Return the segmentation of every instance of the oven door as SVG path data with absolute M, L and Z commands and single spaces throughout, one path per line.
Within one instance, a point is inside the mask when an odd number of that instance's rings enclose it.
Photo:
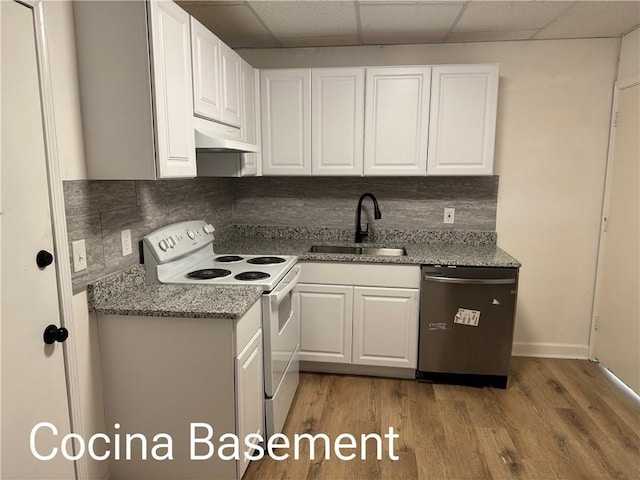
M 265 388 L 266 397 L 273 397 L 286 372 L 287 367 L 297 351 L 299 340 L 299 319 L 293 301 L 293 290 L 297 283 L 300 276 L 301 269 L 300 265 L 295 265 L 282 280 L 270 293 L 263 295 L 262 301 L 263 311 L 264 350 Z

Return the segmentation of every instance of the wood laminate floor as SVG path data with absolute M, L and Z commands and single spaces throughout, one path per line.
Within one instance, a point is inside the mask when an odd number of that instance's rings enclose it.
M 309 442 L 301 441 L 300 460 L 277 461 L 267 457 L 251 463 L 243 480 L 290 479 L 591 479 L 640 479 L 640 402 L 616 385 L 600 366 L 587 361 L 525 358 L 512 358 L 510 384 L 508 390 L 427 384 L 409 380 L 302 373 L 300 383 L 284 432 L 292 441 L 296 433 L 326 433 L 332 440 L 342 433 L 350 433 L 359 439 L 362 433 L 386 433 L 391 425 L 400 436 L 394 449 L 400 460 L 391 461 L 385 444 L 383 460 L 376 460 L 376 446 L 370 441 L 366 443 L 368 460 L 339 461 L 332 450 L 330 459 L 326 460 L 322 441 L 316 441 L 315 460 L 310 459 Z M 279 452 L 293 454 L 293 448 Z

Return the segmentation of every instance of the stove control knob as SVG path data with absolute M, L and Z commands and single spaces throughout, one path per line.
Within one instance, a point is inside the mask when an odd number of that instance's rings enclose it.
M 169 247 L 169 246 L 166 240 L 160 240 L 159 244 L 158 244 L 160 249 L 163 251 L 166 251 Z
M 192 229 L 188 229 L 187 232 L 187 234 L 191 240 L 195 239 L 196 235 L 196 232 Z
M 210 224 L 208 224 L 203 227 L 203 232 L 204 230 L 205 234 L 211 234 L 215 231 L 214 227 Z
M 176 244 L 176 242 L 172 236 L 171 236 L 166 239 L 167 243 L 170 248 L 174 248 Z

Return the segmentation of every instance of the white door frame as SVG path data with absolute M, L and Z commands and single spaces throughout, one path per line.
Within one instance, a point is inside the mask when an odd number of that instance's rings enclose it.
M 601 224 L 597 264 L 593 303 L 592 308 L 592 315 L 589 342 L 588 355 L 589 359 L 594 360 L 594 345 L 597 327 L 597 319 L 599 311 L 599 298 L 602 285 L 602 279 L 604 260 L 606 249 L 606 224 L 609 214 L 611 191 L 611 180 L 615 150 L 616 130 L 615 124 L 620 92 L 625 89 L 640 84 L 640 74 L 635 74 L 624 78 L 615 82 L 614 86 L 611 117 L 609 141 L 607 160 L 605 185 L 601 218 Z
M 65 326 L 70 332 L 68 339 L 62 344 L 63 350 L 71 431 L 81 434 L 85 433 L 80 408 L 81 399 L 78 380 L 77 346 L 75 334 L 72 299 L 73 294 L 67 233 L 63 186 L 60 174 L 57 139 L 54 110 L 48 39 L 46 31 L 44 0 L 16 0 L 33 10 L 36 51 L 39 77 L 44 136 L 44 143 L 50 206 L 51 211 L 55 261 L 61 326 Z M 88 456 L 84 455 L 80 460 L 73 463 L 77 480 L 88 478 Z

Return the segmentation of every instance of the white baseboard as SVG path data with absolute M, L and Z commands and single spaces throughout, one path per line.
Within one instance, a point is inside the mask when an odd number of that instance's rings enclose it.
M 552 343 L 540 343 L 518 342 L 514 342 L 512 352 L 513 356 L 539 357 L 546 358 L 588 359 L 588 345 Z

